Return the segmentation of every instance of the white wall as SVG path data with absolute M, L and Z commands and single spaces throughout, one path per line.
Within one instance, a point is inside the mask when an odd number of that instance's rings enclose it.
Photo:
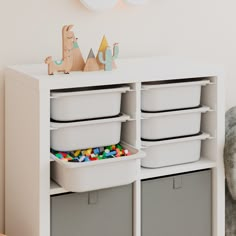
M 72 23 L 76 26 L 74 29 L 84 56 L 86 56 L 91 46 L 96 52 L 103 34 L 106 34 L 108 39 L 111 43 L 120 42 L 121 57 L 157 55 L 177 55 L 186 56 L 223 64 L 227 73 L 227 108 L 236 104 L 236 95 L 234 85 L 236 88 L 236 70 L 234 66 L 236 62 L 236 17 L 235 13 L 236 5 L 235 0 L 149 0 L 149 4 L 145 6 L 132 8 L 119 6 L 114 10 L 101 14 L 95 14 L 84 9 L 78 0 L 23 0 L 19 1 L 1 0 L 0 5 L 0 69 L 6 65 L 11 64 L 34 63 L 41 63 L 47 55 L 52 55 L 59 59 L 61 55 L 61 25 Z M 1 70 L 0 71 L 0 232 L 4 230 L 4 133 L 4 82 Z

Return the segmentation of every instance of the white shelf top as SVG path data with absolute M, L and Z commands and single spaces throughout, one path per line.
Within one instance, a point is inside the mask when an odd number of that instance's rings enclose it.
M 171 166 L 160 168 L 153 169 L 147 168 L 141 168 L 141 180 L 158 177 L 187 172 L 195 171 L 205 169 L 212 168 L 216 167 L 216 163 L 217 162 L 202 158 L 197 162 L 190 163 L 179 165 Z
M 49 76 L 47 73 L 47 65 L 45 64 L 17 65 L 8 67 L 7 71 L 12 70 L 16 72 L 24 74 L 21 80 L 27 81 L 35 86 L 40 86 L 40 88 L 44 88 L 53 89 L 89 86 L 116 84 L 151 81 L 194 78 L 220 75 L 222 72 L 218 66 L 202 64 L 202 63 L 191 62 L 190 60 L 185 60 L 181 58 L 171 57 L 151 57 L 147 58 L 142 58 L 120 59 L 116 61 L 118 69 L 107 72 L 102 71 L 90 72 L 72 72 L 68 75 L 61 73 Z

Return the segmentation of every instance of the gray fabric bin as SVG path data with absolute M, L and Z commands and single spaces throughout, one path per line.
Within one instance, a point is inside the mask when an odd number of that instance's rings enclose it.
M 51 197 L 51 236 L 91 236 L 95 235 L 102 236 L 132 236 L 133 201 L 132 196 L 132 185 L 125 185 L 125 186 L 90 192 L 82 193 L 74 193 Z
M 142 181 L 142 236 L 208 236 L 212 236 L 212 198 L 211 193 L 212 189 L 211 180 L 211 173 L 210 169 L 205 171 L 202 171 L 179 175 Z

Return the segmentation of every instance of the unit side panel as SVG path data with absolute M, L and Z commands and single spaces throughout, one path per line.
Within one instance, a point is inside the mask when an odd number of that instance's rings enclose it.
M 48 220 L 49 222 L 49 215 L 45 214 L 41 217 L 43 212 L 49 208 L 49 202 L 47 206 L 46 197 L 42 205 L 42 195 L 48 187 L 48 203 L 49 201 L 49 163 L 47 167 L 40 159 L 42 152 L 40 151 L 42 138 L 40 138 L 40 119 L 42 114 L 40 114 L 40 97 L 37 89 L 31 89 L 29 85 L 22 83 L 22 79 L 23 75 L 10 71 L 6 72 L 6 234 L 10 236 L 16 236 L 20 235 L 29 236 L 40 236 L 41 229 L 40 226 Z M 43 235 L 48 236 L 47 232 L 49 232 L 48 224 L 44 224 Z M 45 222 L 41 222 L 42 218 Z M 47 182 L 44 181 L 47 177 Z M 42 172 L 42 165 L 44 165 Z
M 223 153 L 225 138 L 225 94 L 224 75 L 220 74 L 217 78 L 217 167 L 213 169 L 213 212 L 214 227 L 213 234 L 215 236 L 221 236 L 225 235 L 225 176 L 224 172 Z

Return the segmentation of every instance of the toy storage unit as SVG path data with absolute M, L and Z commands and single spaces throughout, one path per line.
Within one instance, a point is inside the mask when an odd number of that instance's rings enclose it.
M 60 74 L 48 77 L 45 65 L 33 65 L 13 66 L 6 69 L 6 185 L 6 233 L 10 236 L 31 236 L 78 235 L 89 236 L 93 234 L 106 235 L 142 236 L 161 235 L 189 235 L 190 230 L 205 236 L 224 236 L 224 173 L 223 162 L 224 128 L 223 75 L 217 68 L 179 59 L 155 58 L 126 59 L 117 61 L 118 69 L 111 72 L 72 72 L 68 75 Z M 50 153 L 50 148 L 66 151 L 113 144 L 120 142 L 131 151 L 131 155 L 126 157 L 102 160 L 85 163 L 64 163 Z M 176 211 L 179 217 L 174 218 Z M 166 234 L 165 225 L 169 230 Z M 154 222 L 155 218 L 161 221 Z M 198 217 L 198 223 L 194 223 Z

